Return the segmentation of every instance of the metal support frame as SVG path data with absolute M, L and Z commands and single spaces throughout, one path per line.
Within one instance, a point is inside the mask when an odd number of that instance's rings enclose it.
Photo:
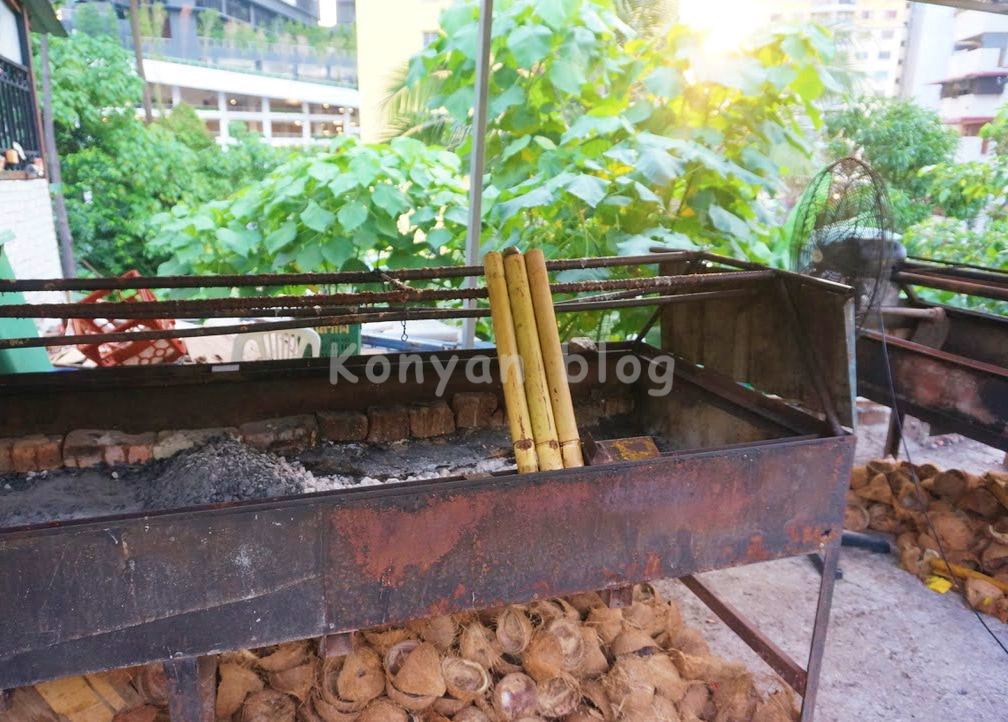
M 473 140 L 470 165 L 470 202 L 466 244 L 466 264 L 477 265 L 480 261 L 480 252 L 482 224 L 482 202 L 487 116 L 490 47 L 492 39 L 493 0 L 480 0 L 475 88 Z M 475 341 L 475 318 L 465 318 L 463 322 L 463 348 L 473 348 Z M 470 277 L 465 284 L 472 288 L 476 282 Z M 474 308 L 475 304 L 471 301 L 466 301 L 466 308 Z
M 801 712 L 801 722 L 809 722 L 813 720 L 838 563 L 841 539 L 829 537 L 820 546 L 824 559 L 807 665 L 805 669 L 757 628 L 730 604 L 717 595 L 710 587 L 693 575 L 679 579 L 696 596 L 766 663 L 797 693 L 803 697 Z
M 164 665 L 168 686 L 169 715 L 172 722 L 214 722 L 215 714 L 217 658 L 212 656 L 174 658 L 165 661 Z

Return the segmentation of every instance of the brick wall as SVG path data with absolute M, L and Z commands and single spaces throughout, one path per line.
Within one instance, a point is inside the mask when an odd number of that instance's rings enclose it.
M 47 179 L 28 180 L 0 180 L 0 230 L 8 229 L 14 232 L 14 238 L 2 246 L 18 278 L 62 278 L 60 258 Z M 61 293 L 25 293 L 28 302 L 61 302 Z

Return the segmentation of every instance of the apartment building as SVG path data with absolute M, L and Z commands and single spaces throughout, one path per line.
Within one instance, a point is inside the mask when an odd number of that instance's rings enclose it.
M 318 0 L 163 0 L 150 15 L 142 36 L 144 73 L 151 86 L 156 113 L 167 112 L 182 101 L 192 106 L 221 144 L 230 142 L 230 123 L 239 121 L 274 145 L 307 145 L 327 142 L 333 135 L 359 133 L 359 98 L 354 48 L 312 44 L 305 38 L 278 28 L 289 28 L 291 22 L 307 27 L 319 25 Z M 133 49 L 128 0 L 85 2 L 69 6 L 63 15 L 71 26 L 85 4 L 112 16 L 124 46 Z M 343 19 L 352 26 L 354 13 L 353 0 L 338 0 L 334 8 L 337 20 Z M 144 12 L 151 12 L 149 3 Z

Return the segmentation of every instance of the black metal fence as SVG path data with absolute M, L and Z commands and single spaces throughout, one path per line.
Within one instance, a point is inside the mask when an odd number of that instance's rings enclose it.
M 19 143 L 27 153 L 41 154 L 41 145 L 38 131 L 36 111 L 30 73 L 26 67 L 0 56 L 0 150 L 10 148 L 14 142 Z

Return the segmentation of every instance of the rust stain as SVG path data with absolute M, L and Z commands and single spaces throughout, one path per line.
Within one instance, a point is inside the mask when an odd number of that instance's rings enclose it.
M 745 557 L 749 562 L 762 561 L 769 559 L 771 556 L 764 544 L 764 537 L 760 534 L 755 534 L 750 537 L 747 544 L 745 552 Z
M 646 578 L 655 578 L 660 574 L 662 567 L 661 557 L 656 552 L 652 551 L 648 555 L 646 564 L 644 570 L 644 574 Z
M 464 598 L 468 593 L 466 588 L 462 583 L 458 583 L 455 588 L 453 595 L 453 599 L 458 600 Z

